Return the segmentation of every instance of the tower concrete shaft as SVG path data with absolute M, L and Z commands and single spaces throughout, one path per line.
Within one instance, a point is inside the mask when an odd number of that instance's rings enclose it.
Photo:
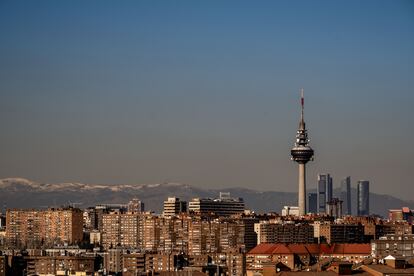
M 299 163 L 299 177 L 298 182 L 299 184 L 298 201 L 299 215 L 302 216 L 306 214 L 306 168 L 304 163 Z
M 299 215 L 302 216 L 306 214 L 306 163 L 313 159 L 314 150 L 309 146 L 309 141 L 306 126 L 304 120 L 304 103 L 303 88 L 301 91 L 301 116 L 296 136 L 296 141 L 294 146 L 291 151 L 292 160 L 299 164 L 299 178 L 298 201 Z

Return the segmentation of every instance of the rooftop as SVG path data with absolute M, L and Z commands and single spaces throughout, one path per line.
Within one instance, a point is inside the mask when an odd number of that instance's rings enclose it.
M 362 265 L 361 268 L 363 270 L 370 273 L 375 272 L 379 272 L 386 275 L 414 275 L 414 268 L 400 269 L 396 269 L 386 265 L 377 264 L 374 264 L 370 265 Z
M 315 254 L 364 254 L 369 255 L 371 252 L 371 244 L 335 244 L 331 245 L 323 244 L 281 244 L 283 243 L 276 244 L 272 244 L 264 243 L 258 245 L 247 253 L 250 254 L 308 254 L 306 253 Z

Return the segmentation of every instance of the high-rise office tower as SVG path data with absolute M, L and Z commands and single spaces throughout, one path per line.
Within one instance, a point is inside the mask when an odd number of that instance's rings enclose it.
M 328 173 L 327 176 L 327 184 L 326 182 L 327 188 L 327 202 L 328 202 L 332 201 L 333 197 L 333 182 L 332 178 Z
M 311 213 L 316 214 L 318 211 L 317 199 L 318 197 L 317 193 L 309 193 L 308 196 L 308 213 Z
M 344 215 L 352 215 L 351 195 L 351 180 L 350 176 L 346 177 L 347 178 L 342 179 L 340 189 L 340 200 L 344 201 L 343 202 L 343 211 Z
M 326 208 L 326 203 L 331 201 L 333 197 L 333 190 L 332 177 L 328 174 L 318 174 L 317 178 L 318 182 L 317 188 L 318 196 L 318 212 L 321 213 L 326 213 L 327 209 Z
M 299 127 L 297 131 L 296 137 L 296 141 L 294 146 L 291 150 L 292 160 L 299 164 L 299 178 L 298 185 L 299 183 L 298 199 L 299 215 L 301 216 L 306 214 L 306 171 L 305 166 L 307 162 L 313 159 L 314 151 L 309 145 L 309 141 L 307 131 L 304 120 L 304 101 L 303 88 L 301 91 L 301 118 L 299 123 Z
M 369 214 L 369 181 L 361 180 L 359 180 L 357 186 L 357 212 L 358 216 L 368 216 Z
M 318 180 L 317 189 L 317 205 L 318 213 L 325 213 L 326 211 L 326 183 Z

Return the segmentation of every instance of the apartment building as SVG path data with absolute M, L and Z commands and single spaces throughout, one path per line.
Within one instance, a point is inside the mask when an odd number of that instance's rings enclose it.
M 135 213 L 131 212 L 123 213 L 116 212 L 113 212 L 103 215 L 103 217 L 102 246 L 106 249 L 119 246 L 127 248 L 139 248 L 141 244 L 140 226 L 142 225 L 141 220 L 140 214 Z
M 319 227 L 319 236 L 320 234 L 319 241 L 325 240 L 328 244 L 339 243 L 364 243 L 365 239 L 364 226 L 361 224 L 332 224 L 329 223 L 325 224 L 320 224 Z
M 306 223 L 299 223 L 289 222 L 285 223 L 279 222 L 275 223 L 268 221 L 264 221 L 255 224 L 255 231 L 258 237 L 257 244 L 268 243 L 314 243 L 314 231 L 313 226 Z
M 192 212 L 203 215 L 229 216 L 237 214 L 241 214 L 245 211 L 245 206 L 244 202 L 242 198 L 231 198 L 229 193 L 225 193 L 221 192 L 219 199 L 205 198 L 196 198 L 192 199 L 189 203 L 189 211 Z
M 31 247 L 34 248 L 41 246 L 43 244 L 75 244 L 83 240 L 83 214 L 81 210 L 76 208 L 72 208 L 52 209 L 54 208 L 46 210 L 14 209 L 7 211 L 6 240 L 9 245 L 14 247 L 23 248 Z

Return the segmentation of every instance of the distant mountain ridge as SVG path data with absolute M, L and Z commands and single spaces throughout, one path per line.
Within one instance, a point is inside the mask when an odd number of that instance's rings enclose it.
M 125 204 L 131 199 L 136 197 L 142 200 L 145 204 L 146 210 L 152 210 L 158 213 L 162 210 L 163 201 L 169 196 L 175 196 L 185 200 L 190 200 L 195 197 L 218 197 L 220 191 L 225 192 L 230 192 L 232 197 L 239 197 L 243 198 L 248 208 L 258 212 L 268 212 L 273 211 L 280 212 L 284 205 L 296 205 L 297 201 L 297 193 L 270 191 L 263 192 L 245 188 L 206 189 L 192 186 L 187 184 L 173 183 L 130 185 L 110 185 L 75 183 L 57 183 L 51 184 L 39 183 L 23 178 L 7 178 L 5 179 L 0 179 L 0 208 L 45 208 L 51 206 L 58 206 L 67 205 L 70 203 L 81 203 L 77 206 L 84 207 L 93 206 L 97 204 L 108 203 L 120 203 Z M 400 208 L 404 206 L 414 208 L 414 201 L 405 201 L 389 195 L 383 195 L 371 193 L 370 198 L 370 205 L 371 213 L 387 216 L 388 210 L 393 209 Z M 353 212 L 355 213 L 356 205 L 356 190 L 352 191 Z

